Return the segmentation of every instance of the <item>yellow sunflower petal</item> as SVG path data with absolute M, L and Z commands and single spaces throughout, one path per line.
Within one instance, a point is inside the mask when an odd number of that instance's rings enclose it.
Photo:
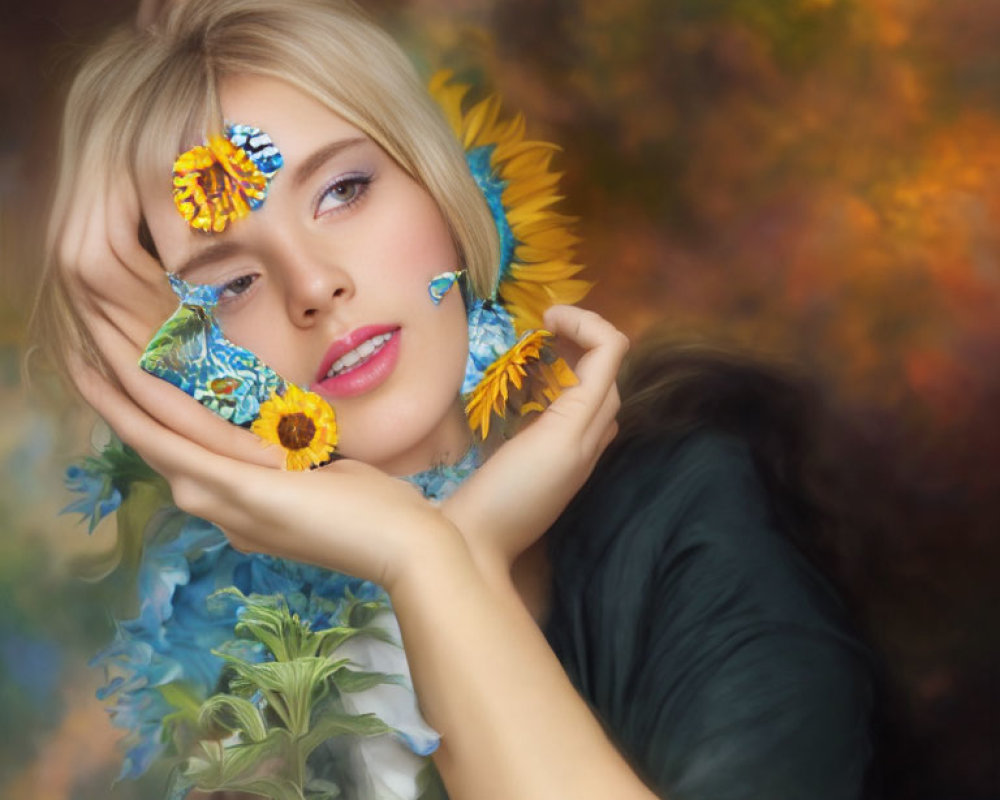
M 175 161 L 172 179 L 174 203 L 181 214 L 193 228 L 207 232 L 222 232 L 231 222 L 249 214 L 251 203 L 264 199 L 267 187 L 267 179 L 242 148 L 237 147 L 225 137 L 214 134 L 205 145 L 199 145 L 180 155 Z
M 325 400 L 315 393 L 304 391 L 292 384 L 287 384 L 284 395 L 273 393 L 268 401 L 261 405 L 259 416 L 252 424 L 251 430 L 266 442 L 279 445 L 286 451 L 286 466 L 288 470 L 301 471 L 326 462 L 333 452 L 337 442 L 337 428 L 333 409 Z
M 450 83 L 454 73 L 448 70 L 441 70 L 432 77 L 428 87 L 431 94 L 442 108 L 449 123 L 456 135 L 461 138 L 463 123 L 462 102 L 470 87 L 463 85 Z
M 555 304 L 574 304 L 584 297 L 593 284 L 576 277 L 583 267 L 575 262 L 574 250 L 581 240 L 568 229 L 577 219 L 552 209 L 562 198 L 557 189 L 561 174 L 550 169 L 552 158 L 560 148 L 554 144 L 526 139 L 524 117 L 520 113 L 507 120 L 500 120 L 500 104 L 496 96 L 484 99 L 463 113 L 462 104 L 470 87 L 451 83 L 452 73 L 442 72 L 433 77 L 429 87 L 466 150 L 492 144 L 491 165 L 505 185 L 501 199 L 515 242 L 513 258 L 496 290 L 503 305 L 512 316 L 520 341 L 489 368 L 469 398 L 466 409 L 471 427 L 485 439 L 489 434 L 491 416 L 505 414 L 512 386 L 518 390 L 528 384 L 529 399 L 522 405 L 522 412 L 541 409 L 557 397 L 561 389 L 576 382 L 571 369 L 560 359 L 547 363 L 539 358 L 548 334 L 538 329 L 546 309 Z
M 516 330 L 521 333 L 536 327 L 545 308 L 555 303 L 576 303 L 592 285 L 583 281 L 565 282 L 581 269 L 574 263 L 573 251 L 579 240 L 567 227 L 575 223 L 575 218 L 550 210 L 561 198 L 557 190 L 559 175 L 549 168 L 553 154 L 561 148 L 550 143 L 526 140 L 523 115 L 518 114 L 505 121 L 499 119 L 500 103 L 496 97 L 486 98 L 462 113 L 462 103 L 470 87 L 451 83 L 453 75 L 448 72 L 440 72 L 431 79 L 429 87 L 466 148 L 492 144 L 491 164 L 506 185 L 502 199 L 515 240 L 514 260 L 499 288 L 500 297 L 518 296 L 517 307 L 508 309 L 515 319 Z M 560 280 L 553 291 L 545 291 L 539 284 Z M 505 289 L 510 284 L 519 285 L 511 294 Z M 525 289 L 519 287 L 524 283 L 536 285 Z M 531 275 L 537 268 L 539 277 Z
M 495 140 L 494 130 L 500 107 L 498 98 L 491 97 L 477 103 L 466 115 L 464 121 L 464 128 L 463 145 L 467 150 Z
M 482 379 L 471 394 L 466 406 L 466 411 L 472 431 L 479 430 L 481 438 L 485 439 L 488 435 L 492 415 L 504 416 L 509 397 L 511 383 L 517 389 L 521 389 L 528 372 L 525 365 L 540 358 L 543 343 L 552 335 L 546 331 L 538 330 L 527 334 L 509 350 L 488 367 Z

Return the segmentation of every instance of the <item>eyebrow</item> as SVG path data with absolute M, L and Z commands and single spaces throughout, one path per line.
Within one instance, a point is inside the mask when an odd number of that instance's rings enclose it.
M 331 158 L 345 150 L 364 144 L 370 140 L 366 137 L 361 136 L 338 140 L 320 148 L 303 161 L 296 169 L 293 176 L 293 183 L 297 186 L 302 184 Z
M 212 262 L 224 259 L 242 250 L 242 245 L 232 240 L 226 240 L 213 243 L 193 255 L 173 271 L 176 275 L 183 277 L 184 274 Z

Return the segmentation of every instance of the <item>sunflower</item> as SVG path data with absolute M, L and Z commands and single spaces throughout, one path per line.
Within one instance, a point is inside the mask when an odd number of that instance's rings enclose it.
M 223 232 L 231 222 L 245 216 L 265 198 L 267 187 L 267 177 L 258 167 L 245 150 L 235 145 L 223 135 L 212 135 L 207 144 L 197 146 L 181 154 L 174 163 L 173 176 L 173 198 L 176 206 L 184 218 L 193 228 L 211 233 Z
M 547 357 L 551 351 L 545 349 L 545 343 L 553 334 L 543 330 L 536 330 L 527 334 L 488 367 L 483 378 L 470 395 L 465 409 L 471 429 L 478 432 L 483 440 L 487 438 L 493 413 L 503 418 L 513 390 L 521 390 L 526 384 L 525 378 L 531 372 L 536 373 L 529 392 L 530 400 L 521 406 L 521 415 L 533 411 L 540 411 L 555 399 L 563 388 L 577 384 L 577 380 L 571 369 L 560 357 Z
M 580 240 L 568 228 L 575 220 L 550 208 L 561 199 L 556 187 L 562 174 L 550 170 L 551 157 L 560 148 L 550 143 L 525 140 L 525 123 L 522 115 L 500 122 L 500 103 L 497 97 L 487 98 L 463 113 L 462 102 L 470 87 L 451 83 L 452 73 L 442 70 L 431 79 L 429 88 L 465 149 L 471 169 L 491 208 L 501 239 L 501 264 L 495 294 L 513 318 L 517 336 L 541 327 L 543 312 L 553 304 L 575 304 L 586 295 L 592 284 L 574 277 L 583 268 L 574 262 L 574 249 Z
M 337 443 L 337 428 L 333 409 L 325 400 L 315 393 L 304 391 L 293 384 L 286 384 L 284 395 L 272 393 L 270 399 L 261 405 L 259 417 L 252 423 L 251 430 L 266 442 L 281 445 L 286 451 L 286 466 L 288 470 L 300 471 L 326 463 Z

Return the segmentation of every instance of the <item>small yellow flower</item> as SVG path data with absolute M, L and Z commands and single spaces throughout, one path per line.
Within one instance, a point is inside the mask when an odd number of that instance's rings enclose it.
M 246 216 L 253 207 L 264 199 L 267 189 L 267 179 L 246 152 L 221 135 L 213 135 L 206 145 L 199 145 L 180 155 L 173 165 L 173 199 L 178 210 L 193 228 L 211 233 L 223 232 L 232 221 Z
M 521 408 L 522 415 L 531 411 L 540 411 L 557 397 L 562 388 L 574 385 L 578 381 L 569 366 L 560 357 L 547 364 L 541 357 L 546 340 L 553 335 L 545 330 L 537 330 L 526 334 L 509 350 L 488 367 L 482 379 L 471 394 L 465 409 L 472 431 L 478 430 L 483 440 L 488 436 L 492 415 L 504 416 L 513 385 L 514 389 L 521 390 L 530 369 L 538 374 L 529 400 Z
M 326 462 L 334 450 L 337 440 L 337 428 L 333 409 L 323 398 L 313 392 L 307 392 L 292 384 L 287 384 L 284 396 L 273 393 L 270 399 L 261 405 L 259 417 L 252 424 L 252 431 L 264 441 L 282 446 L 286 451 L 286 469 L 296 471 L 305 470 Z

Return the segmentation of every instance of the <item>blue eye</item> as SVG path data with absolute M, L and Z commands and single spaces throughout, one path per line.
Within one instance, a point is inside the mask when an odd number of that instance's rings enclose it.
M 346 176 L 338 179 L 324 190 L 320 198 L 316 211 L 316 216 L 350 206 L 360 200 L 367 190 L 372 180 L 370 175 Z

